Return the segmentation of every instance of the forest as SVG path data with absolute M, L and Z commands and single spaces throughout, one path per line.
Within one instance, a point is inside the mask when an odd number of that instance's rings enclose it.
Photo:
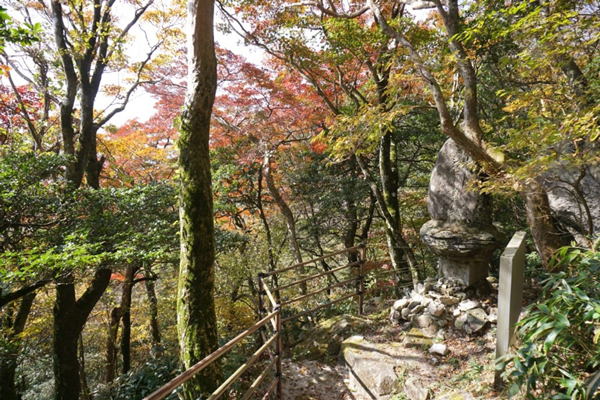
M 365 277 L 373 302 L 399 298 L 440 277 L 454 276 L 459 268 L 465 286 L 498 277 L 500 255 L 515 232 L 526 231 L 525 318 L 517 327 L 519 340 L 507 358 L 487 363 L 489 372 L 499 365 L 506 369 L 499 392 L 481 392 L 478 398 L 599 399 L 600 373 L 600 2 L 588 0 L 342 0 L 5 0 L 0 9 L 0 400 L 75 400 L 142 399 L 255 323 L 263 314 L 261 276 L 299 263 L 306 266 L 272 284 L 280 286 L 321 272 L 339 289 L 356 276 L 336 271 L 348 262 L 390 272 L 385 278 Z M 209 366 L 167 398 L 204 399 L 263 343 L 255 336 L 218 363 Z M 301 335 L 332 315 L 357 313 L 356 302 L 342 301 L 283 326 L 283 348 L 294 348 Z M 337 290 L 323 290 L 315 299 L 283 309 L 284 317 L 341 297 Z M 355 254 L 325 259 L 327 254 L 365 246 L 366 263 Z M 228 398 L 238 399 L 252 381 L 251 377 L 230 388 Z M 277 302 L 304 295 L 315 288 L 304 283 Z

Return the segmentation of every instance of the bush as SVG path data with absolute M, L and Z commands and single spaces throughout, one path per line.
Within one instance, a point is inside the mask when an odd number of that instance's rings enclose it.
M 174 378 L 181 372 L 178 360 L 173 357 L 165 357 L 158 359 L 154 359 L 148 362 L 139 371 L 132 371 L 119 377 L 111 385 L 104 385 L 98 389 L 94 395 L 94 399 L 99 400 L 138 400 L 152 393 Z M 177 400 L 178 398 L 175 392 L 166 397 L 167 400 Z
M 543 292 L 540 301 L 530 306 L 527 315 L 518 325 L 518 332 L 523 346 L 514 354 L 508 354 L 499 360 L 499 368 L 505 368 L 504 377 L 509 382 L 511 397 L 524 389 L 526 398 L 531 399 L 539 397 L 557 399 L 590 399 L 599 386 L 597 373 L 600 363 L 600 254 L 597 250 L 599 240 L 591 251 L 574 248 L 564 248 L 555 257 L 553 261 L 561 272 L 551 274 L 543 283 Z

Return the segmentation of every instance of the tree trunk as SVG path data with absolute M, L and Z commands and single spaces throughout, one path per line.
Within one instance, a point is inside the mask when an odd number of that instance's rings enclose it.
M 110 320 L 108 330 L 105 363 L 105 374 L 104 379 L 105 383 L 109 383 L 114 380 L 117 368 L 116 366 L 117 354 L 117 346 L 116 346 L 121 315 L 121 307 L 114 307 L 111 311 Z
M 180 344 L 180 358 L 186 370 L 218 348 L 217 324 L 214 299 L 214 269 L 215 245 L 209 147 L 210 122 L 217 81 L 213 29 L 214 0 L 190 0 L 188 4 L 188 54 L 189 60 L 188 91 L 181 119 L 179 146 L 179 193 L 181 248 L 177 311 L 178 321 L 177 325 Z M 222 380 L 220 364 L 214 363 L 197 374 L 183 386 L 183 398 L 191 400 L 214 391 Z
M 272 162 L 270 155 L 265 155 L 264 168 L 264 174 L 267 185 L 267 187 L 277 206 L 284 217 L 290 236 L 290 245 L 293 251 L 295 259 L 295 263 L 298 264 L 304 263 L 300 249 L 296 231 L 296 226 L 294 216 L 291 210 L 281 195 L 275 184 L 272 174 L 271 164 Z M 307 293 L 307 284 L 304 282 L 299 285 L 301 294 L 304 295 Z M 300 267 L 296 270 L 303 276 L 306 272 L 304 267 Z
M 131 302 L 134 276 L 137 269 L 129 265 L 126 269 L 122 292 L 121 303 L 121 317 L 123 326 L 121 336 L 121 352 L 123 360 L 122 369 L 122 374 L 126 374 L 131 368 L 130 344 L 131 340 Z
M 145 280 L 145 285 L 149 302 L 150 324 L 150 330 L 152 341 L 153 346 L 156 347 L 161 345 L 161 338 L 158 320 L 158 302 L 155 289 L 154 281 L 149 278 Z
M 388 244 L 388 249 L 395 270 L 399 269 L 408 262 L 410 276 L 410 280 L 415 288 L 418 282 L 418 263 L 410 247 L 402 235 L 401 226 L 391 213 L 385 199 L 384 195 L 372 176 L 366 162 L 361 156 L 357 156 L 358 163 L 371 189 L 372 194 L 374 195 L 379 212 L 386 223 L 386 236 Z M 386 197 L 395 198 L 390 192 Z M 402 257 L 402 255 L 406 256 L 406 262 Z M 380 180 L 384 183 L 384 177 Z
M 551 267 L 550 262 L 552 258 L 561 247 L 569 245 L 571 237 L 568 233 L 562 232 L 559 230 L 555 219 L 552 214 L 549 203 L 547 194 L 540 184 L 533 180 L 522 190 L 526 211 L 527 219 L 535 246 L 541 257 L 542 264 L 545 270 L 550 271 Z
M 272 233 L 271 232 L 269 223 L 265 213 L 262 201 L 262 183 L 263 175 L 262 168 L 258 169 L 257 190 L 257 208 L 259 212 L 259 215 L 264 227 L 267 241 L 268 263 L 268 268 L 269 272 L 276 270 L 276 264 L 273 249 Z M 276 288 L 278 285 L 278 280 L 276 274 L 271 276 L 272 283 Z M 279 302 L 281 296 L 279 291 L 276 291 L 274 294 L 276 301 Z M 259 316 L 262 311 L 263 310 L 259 310 Z
M 0 358 L 0 391 L 3 400 L 19 400 L 21 397 L 17 391 L 15 382 L 17 363 L 20 347 L 20 340 L 19 336 L 24 330 L 28 316 L 29 316 L 33 302 L 36 296 L 36 292 L 32 292 L 23 297 L 19 306 L 19 309 L 13 321 L 12 315 L 14 311 L 7 308 L 4 312 L 2 320 L 2 336 L 0 339 L 0 345 L 2 350 L 2 354 Z
M 56 299 L 54 307 L 53 348 L 55 387 L 55 400 L 78 400 L 81 388 L 80 381 L 78 353 L 78 340 L 89 314 L 108 286 L 111 274 L 110 269 L 102 268 L 97 270 L 88 288 L 80 298 L 76 300 L 75 288 L 72 277 L 65 277 L 57 279 L 56 290 Z
M 79 338 L 79 372 L 80 374 L 82 391 L 81 396 L 82 400 L 92 400 L 92 396 L 87 382 L 87 378 L 85 372 L 85 350 L 83 342 L 83 337 L 80 333 Z

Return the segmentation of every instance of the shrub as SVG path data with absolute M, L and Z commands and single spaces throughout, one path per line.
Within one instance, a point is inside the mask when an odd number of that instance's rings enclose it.
M 565 399 L 583 399 L 590 398 L 598 387 L 596 372 L 600 364 L 600 254 L 597 250 L 599 240 L 591 251 L 574 248 L 564 248 L 555 256 L 553 261 L 561 272 L 551 274 L 543 283 L 543 291 L 540 301 L 528 307 L 527 317 L 518 323 L 518 331 L 522 344 L 521 348 L 513 354 L 508 354 L 499 360 L 499 368 L 505 368 L 504 377 L 509 382 L 511 397 L 525 388 L 526 399 L 540 398 Z

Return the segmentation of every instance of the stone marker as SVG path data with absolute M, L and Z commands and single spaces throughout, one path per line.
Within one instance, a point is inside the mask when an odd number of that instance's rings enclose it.
M 500 264 L 498 306 L 497 340 L 496 351 L 496 359 L 507 353 L 513 339 L 514 327 L 518 320 L 522 307 L 522 303 L 525 257 L 525 232 L 520 231 L 515 233 L 513 237 L 503 253 L 501 257 Z M 501 381 L 501 370 L 496 370 L 494 384 L 499 385 Z

